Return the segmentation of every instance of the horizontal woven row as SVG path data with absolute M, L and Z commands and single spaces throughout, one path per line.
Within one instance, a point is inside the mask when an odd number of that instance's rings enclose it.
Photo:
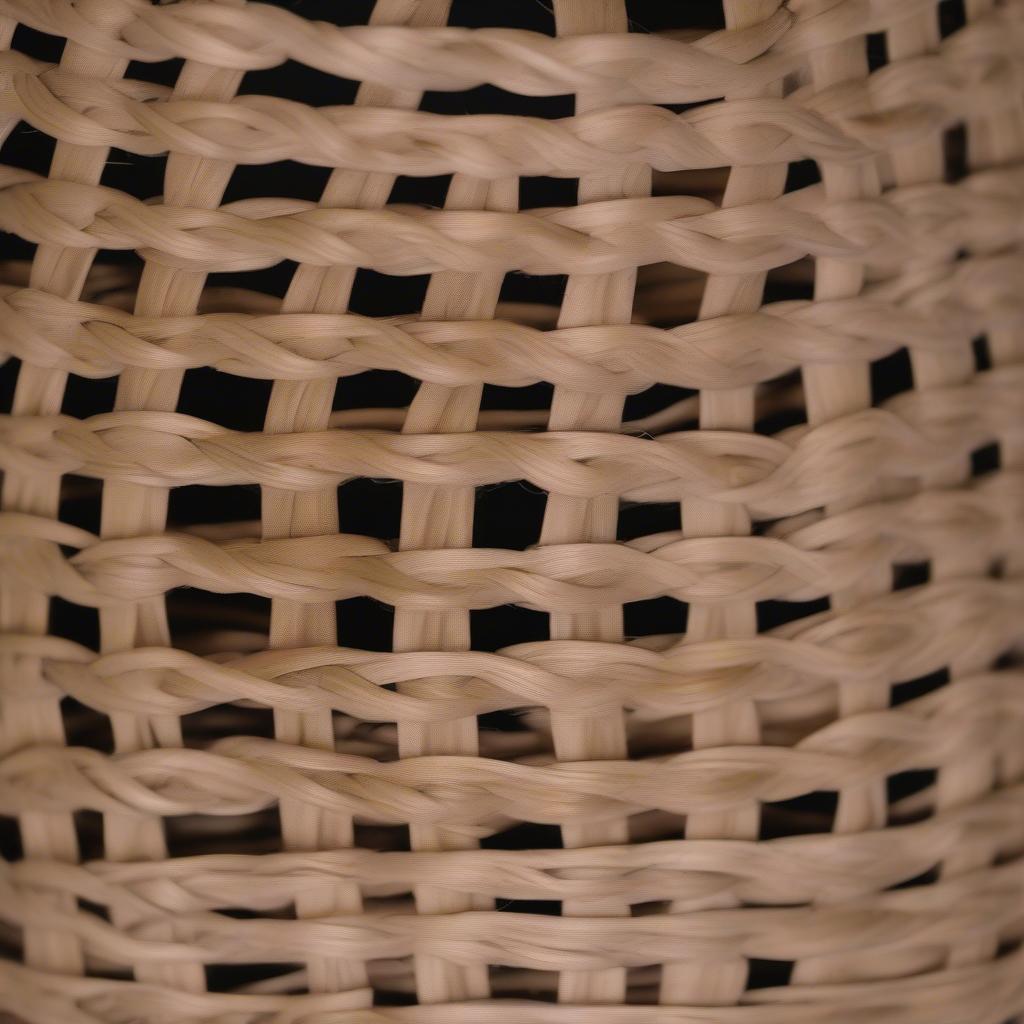
M 583 714 L 623 705 L 661 716 L 691 714 L 744 698 L 755 699 L 767 721 L 773 721 L 772 703 L 818 695 L 809 713 L 828 713 L 835 703 L 834 685 L 880 678 L 909 679 L 928 676 L 959 657 L 968 663 L 986 663 L 1012 644 L 1019 626 L 1017 611 L 1023 594 L 1020 580 L 942 581 L 876 598 L 851 609 L 799 620 L 772 633 L 743 640 L 710 640 L 659 650 L 644 644 L 614 644 L 576 639 L 519 644 L 496 653 L 472 651 L 394 653 L 338 648 L 267 650 L 215 662 L 183 650 L 148 648 L 100 655 L 62 638 L 6 635 L 0 641 L 2 654 L 44 659 L 41 680 L 104 713 L 150 711 L 181 716 L 218 704 L 238 700 L 291 711 L 333 710 L 367 721 L 443 721 L 514 708 L 540 707 Z M 5 686 L 6 696 L 27 695 L 24 682 Z M 393 683 L 411 684 L 398 693 L 386 688 Z
M 468 1024 L 514 1019 L 522 1024 L 574 1024 L 593 1015 L 593 1006 L 504 999 L 472 1000 L 430 1005 L 366 1007 L 372 992 L 368 989 L 313 995 L 190 993 L 153 984 L 133 984 L 100 978 L 55 979 L 52 975 L 5 963 L 0 968 L 8 992 L 0 997 L 10 1008 L 29 1006 L 33 1024 L 47 1019 L 46 1014 L 62 1014 L 80 1024 L 117 1019 L 116 1014 L 141 1013 L 157 1024 L 176 1024 L 184 1012 L 190 1020 L 213 1023 L 235 1014 L 242 1019 L 279 1016 L 317 1024 Z M 836 1024 L 855 1024 L 884 1012 L 887 1024 L 915 1024 L 924 1017 L 932 1024 L 958 1024 L 976 1013 L 984 1020 L 1002 1020 L 1019 1006 L 1024 993 L 1024 955 L 1015 952 L 998 961 L 934 971 L 919 977 L 903 978 L 874 985 L 855 983 L 757 990 L 746 994 L 745 1005 L 732 1007 L 640 1006 L 603 1006 L 600 1011 L 608 1024 L 819 1024 L 826 1012 Z
M 754 842 L 738 840 L 667 841 L 573 850 L 404 852 L 345 850 L 248 855 L 184 856 L 165 861 L 124 863 L 97 861 L 79 865 L 27 861 L 9 866 L 4 875 L 4 913 L 15 917 L 12 901 L 22 889 L 70 890 L 82 899 L 116 908 L 126 916 L 203 912 L 221 907 L 281 908 L 301 894 L 351 880 L 370 896 L 382 898 L 405 892 L 409 883 L 424 883 L 499 899 L 526 900 L 617 897 L 634 904 L 665 898 L 694 902 L 724 892 L 761 907 L 816 903 L 826 913 L 844 901 L 879 893 L 923 874 L 952 851 L 974 848 L 996 856 L 1017 849 L 1024 838 L 1020 786 L 1011 786 L 967 806 L 942 812 L 923 822 L 848 836 L 806 835 Z M 913 907 L 916 900 L 927 907 L 930 895 L 889 896 L 882 900 Z M 1019 886 L 1020 865 L 1009 864 L 998 886 Z M 967 889 L 986 884 L 977 876 L 967 883 Z
M 87 809 L 122 814 L 249 814 L 290 796 L 314 807 L 345 812 L 374 823 L 438 823 L 473 836 L 489 835 L 503 819 L 557 824 L 572 821 L 598 822 L 647 808 L 682 814 L 741 805 L 750 801 L 782 801 L 819 789 L 839 790 L 902 772 L 944 763 L 982 748 L 993 755 L 1016 750 L 1022 723 L 1021 672 L 1005 671 L 960 681 L 900 709 L 842 718 L 787 747 L 728 746 L 632 761 L 610 760 L 541 764 L 441 755 L 386 761 L 387 743 L 371 743 L 368 755 L 346 752 L 343 740 L 337 752 L 312 750 L 258 737 L 235 737 L 219 740 L 206 749 L 156 749 L 110 756 L 89 749 L 34 746 L 0 760 L 0 812 L 11 815 L 33 810 Z
M 237 71 L 270 68 L 291 59 L 336 76 L 408 90 L 464 90 L 488 83 L 525 95 L 551 95 L 612 89 L 619 100 L 686 103 L 718 98 L 729 92 L 758 91 L 801 66 L 810 52 L 885 28 L 892 18 L 887 0 L 843 0 L 814 15 L 812 4 L 803 19 L 780 7 L 762 21 L 747 28 L 706 34 L 695 42 L 642 33 L 616 33 L 554 38 L 537 33 L 503 29 L 426 28 L 402 26 L 339 26 L 308 20 L 293 12 L 261 4 L 248 4 L 236 10 L 203 0 L 179 7 L 150 5 L 140 0 L 118 0 L 130 14 L 117 35 L 100 32 L 70 5 L 52 3 L 40 5 L 31 0 L 5 0 L 6 14 L 33 28 L 80 43 L 100 53 L 140 62 L 182 58 Z M 908 18 L 917 11 L 933 9 L 935 0 L 906 0 L 900 13 Z
M 137 80 L 95 79 L 11 52 L 0 56 L 0 76 L 11 76 L 0 107 L 55 138 L 81 145 L 107 145 L 146 155 L 169 151 L 246 164 L 288 159 L 319 165 L 408 174 L 465 173 L 487 178 L 509 175 L 575 175 L 618 166 L 627 156 L 664 171 L 773 163 L 813 158 L 850 163 L 947 128 L 964 119 L 1011 106 L 1022 87 L 1024 37 L 1019 20 L 1004 7 L 983 16 L 943 43 L 939 53 L 897 60 L 865 80 L 844 81 L 820 90 L 800 89 L 787 96 L 724 100 L 676 115 L 655 105 L 601 109 L 558 120 L 506 115 L 465 115 L 455 119 L 419 111 L 391 111 L 384 120 L 377 110 L 349 106 L 313 107 L 280 97 L 241 95 L 224 102 L 175 98 L 167 87 Z
M 512 602 L 552 611 L 597 607 L 664 596 L 715 603 L 741 599 L 811 600 L 829 592 L 821 580 L 846 588 L 879 564 L 925 561 L 948 548 L 980 567 L 1022 552 L 1018 528 L 1024 509 L 1024 476 L 1007 474 L 976 490 L 919 495 L 822 519 L 782 537 L 758 536 L 743 539 L 685 538 L 672 532 L 648 536 L 624 545 L 547 545 L 522 551 L 480 548 L 393 552 L 376 538 L 343 534 L 261 541 L 252 536 L 220 542 L 185 533 L 85 543 L 89 535 L 77 528 L 18 513 L 0 514 L 0 542 L 5 548 L 6 573 L 22 586 L 91 607 L 154 597 L 178 586 L 196 586 L 216 592 L 245 592 L 306 602 L 333 601 L 364 595 L 395 605 L 420 608 L 481 608 Z M 68 561 L 57 545 L 84 549 Z
M 730 315 L 663 328 L 637 323 L 539 329 L 509 320 L 427 321 L 413 317 L 376 318 L 349 314 L 301 313 L 210 313 L 188 317 L 149 318 L 98 303 L 72 302 L 34 288 L 0 287 L 0 349 L 33 365 L 99 379 L 134 369 L 179 371 L 211 365 L 222 372 L 257 379 L 300 380 L 334 379 L 376 369 L 399 371 L 418 379 L 452 387 L 482 383 L 516 388 L 544 381 L 596 394 L 634 394 L 658 382 L 687 388 L 717 390 L 764 383 L 805 365 L 835 365 L 854 359 L 878 360 L 909 346 L 912 351 L 940 354 L 955 351 L 990 328 L 1010 329 L 1024 323 L 1024 304 L 1018 284 L 1024 275 L 1024 253 L 1016 248 L 995 256 L 967 259 L 951 267 L 931 267 L 894 295 L 891 284 L 871 287 L 861 296 L 839 300 L 770 302 L 754 313 Z M 266 307 L 267 297 L 254 294 L 248 300 L 257 308 Z M 248 297 L 233 296 L 239 305 Z
M 33 472 L 58 472 L 161 486 L 259 484 L 297 490 L 331 487 L 357 477 L 420 483 L 476 486 L 519 480 L 581 497 L 616 494 L 635 501 L 677 501 L 689 495 L 746 505 L 760 518 L 795 514 L 863 493 L 880 480 L 925 476 L 1002 437 L 1020 437 L 1019 394 L 1024 368 L 1013 365 L 979 374 L 969 386 L 902 394 L 881 407 L 812 428 L 801 425 L 773 437 L 735 431 L 682 431 L 650 438 L 584 432 L 529 433 L 496 431 L 448 434 L 417 434 L 350 430 L 276 435 L 233 431 L 180 413 L 116 412 L 84 420 L 62 417 L 0 417 L 0 468 Z M 1000 480 L 984 486 L 1005 494 L 1014 484 Z M 53 524 L 58 536 L 84 538 L 84 534 Z M 942 495 L 921 500 L 942 503 L 955 499 Z
M 418 948 L 442 944 L 456 962 L 492 961 L 533 970 L 579 969 L 650 964 L 680 957 L 699 961 L 739 950 L 748 956 L 782 959 L 856 951 L 885 933 L 891 943 L 924 944 L 946 941 L 967 929 L 1024 925 L 1024 869 L 1018 864 L 968 874 L 949 881 L 864 898 L 856 905 L 699 911 L 628 918 L 605 930 L 601 942 L 596 944 L 586 921 L 556 916 L 538 922 L 536 915 L 479 911 L 446 915 L 419 915 L 391 908 L 351 919 L 328 917 L 313 921 L 245 921 L 175 905 L 168 914 L 146 901 L 119 901 L 98 884 L 86 890 L 99 891 L 130 920 L 142 913 L 146 922 L 121 930 L 95 920 L 93 915 L 39 911 L 39 922 L 78 934 L 96 958 L 131 962 L 193 960 L 216 962 L 292 962 L 317 955 L 338 955 L 359 960 L 409 956 Z M 4 883 L 1 917 L 24 925 L 28 911 L 16 889 Z M 257 896 L 245 906 L 271 910 L 273 904 Z M 51 882 L 60 878 L 60 865 L 39 865 L 40 874 L 51 868 Z M 64 891 L 73 890 L 73 879 L 62 878 Z
M 209 272 L 233 272 L 271 267 L 287 259 L 314 266 L 356 265 L 398 276 L 446 271 L 522 271 L 532 274 L 606 273 L 666 261 L 711 273 L 743 274 L 773 269 L 809 255 L 893 266 L 917 257 L 948 259 L 962 248 L 990 253 L 1024 239 L 1024 171 L 1018 167 L 980 172 L 956 184 L 933 183 L 892 190 L 878 198 L 829 202 L 821 186 L 813 186 L 765 203 L 725 209 L 697 196 L 674 196 L 613 200 L 567 208 L 516 212 L 439 210 L 402 205 L 379 210 L 329 209 L 310 201 L 282 198 L 243 199 L 215 210 L 148 204 L 107 187 L 45 180 L 31 173 L 0 166 L 0 228 L 31 241 L 75 248 L 131 249 L 161 266 Z

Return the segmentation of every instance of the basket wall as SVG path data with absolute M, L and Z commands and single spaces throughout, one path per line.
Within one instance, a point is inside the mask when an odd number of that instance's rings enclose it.
M 1024 5 L 1018 0 L 754 0 L 672 4 L 649 0 L 351 0 L 180 0 L 0 0 L 1 239 L 0 598 L 0 1014 L 27 1024 L 865 1024 L 1006 1024 L 1024 1009 L 1024 762 L 1022 689 L 1024 452 Z

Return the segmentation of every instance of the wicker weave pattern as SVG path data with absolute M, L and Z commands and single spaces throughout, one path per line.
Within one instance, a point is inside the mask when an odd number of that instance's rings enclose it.
M 56 141 L 47 175 L 0 161 L 0 229 L 35 246 L 31 264 L 0 263 L 0 352 L 18 362 L 10 415 L 0 416 L 0 806 L 16 851 L 0 876 L 0 1018 L 40 1024 L 1002 1024 L 1024 1011 L 1024 576 L 1024 2 L 1010 0 L 722 0 L 720 30 L 687 26 L 685 3 L 671 32 L 644 32 L 623 0 L 553 0 L 552 32 L 456 26 L 450 0 L 376 0 L 367 25 L 333 25 L 302 16 L 303 5 L 221 0 L 0 0 L 2 138 L 27 128 Z M 546 495 L 533 544 L 473 545 L 479 494 L 515 482 Z M 260 431 L 181 412 L 187 374 L 214 368 L 223 391 L 269 381 Z M 319 197 L 224 199 L 237 170 L 288 160 L 330 170 Z M 402 484 L 397 537 L 339 529 L 339 486 L 367 480 Z M 349 104 L 254 94 L 245 77 L 289 62 L 359 84 Z M 571 115 L 429 112 L 425 97 L 484 86 L 529 98 L 574 97 Z M 258 487 L 261 521 L 176 522 L 173 490 Z M 352 311 L 359 273 L 430 277 L 419 312 L 385 317 Z M 388 651 L 338 641 L 348 602 L 368 598 L 395 610 Z M 418 383 L 405 408 L 337 407 L 336 390 L 387 371 Z M 167 159 L 159 201 L 108 186 L 105 170 L 116 154 Z M 480 642 L 478 612 L 510 605 L 544 615 L 544 638 L 505 634 L 497 651 Z M 565 277 L 557 307 L 508 300 L 504 283 L 518 274 Z M 575 204 L 518 208 L 532 178 L 577 179 Z M 685 628 L 636 628 L 630 605 L 667 599 L 685 604 Z M 443 207 L 393 201 L 402 178 L 449 175 Z M 482 408 L 487 390 L 551 386 L 549 407 Z M 117 386 L 107 410 L 77 416 L 66 397 L 78 380 Z M 276 267 L 293 262 L 283 299 L 221 279 Z M 18 26 L 67 41 L 56 65 L 19 50 Z M 248 595 L 264 610 L 211 617 L 195 594 Z M 627 510 L 678 511 L 674 526 L 625 530 Z M 55 624 L 66 607 L 98 623 L 97 644 Z M 671 398 L 632 414 L 627 400 L 669 387 Z M 138 71 L 179 60 L 173 87 Z M 820 181 L 793 186 L 790 170 L 814 164 Z M 906 386 L 884 387 L 899 360 L 909 367 Z

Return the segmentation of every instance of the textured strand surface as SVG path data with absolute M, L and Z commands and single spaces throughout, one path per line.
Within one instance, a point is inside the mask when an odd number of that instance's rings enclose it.
M 1024 0 L 553 0 L 370 0 L 342 5 L 316 0 L 0 0 L 0 1021 L 22 1024 L 1008 1024 L 1024 1016 Z

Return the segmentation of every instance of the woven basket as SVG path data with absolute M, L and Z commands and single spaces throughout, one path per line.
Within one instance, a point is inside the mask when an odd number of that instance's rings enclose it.
M 5 414 L 0 421 L 0 806 L 6 863 L 0 880 L 0 1015 L 31 1024 L 999 1024 L 1024 1012 L 1024 548 L 1024 7 L 1019 0 L 552 0 L 283 0 L 273 5 L 232 0 L 0 0 L 1 229 L 0 322 Z

